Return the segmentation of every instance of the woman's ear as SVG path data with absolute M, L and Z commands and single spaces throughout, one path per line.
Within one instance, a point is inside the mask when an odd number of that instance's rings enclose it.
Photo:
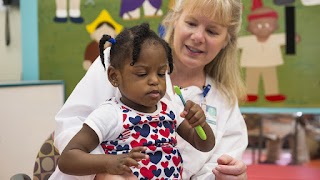
M 109 66 L 107 71 L 108 77 L 108 79 L 110 82 L 114 87 L 118 87 L 119 86 L 118 77 L 119 79 L 118 74 L 119 73 L 113 66 Z
M 227 39 L 224 43 L 223 48 L 223 49 L 228 45 L 228 41 Z

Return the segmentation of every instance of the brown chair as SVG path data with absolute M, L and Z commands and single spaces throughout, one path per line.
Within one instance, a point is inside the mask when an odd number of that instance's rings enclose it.
M 55 169 L 57 165 L 58 159 L 60 155 L 58 151 L 54 146 L 53 141 L 54 143 L 54 133 L 51 133 L 50 135 L 45 141 L 41 147 L 36 158 L 34 166 L 33 180 L 48 180 L 49 178 L 55 170 Z M 30 177 L 25 174 L 16 174 L 9 179 L 12 180 L 30 180 Z

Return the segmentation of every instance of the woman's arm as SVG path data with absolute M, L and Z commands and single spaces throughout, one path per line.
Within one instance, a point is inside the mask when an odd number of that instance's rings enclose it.
M 55 147 L 59 150 L 60 154 L 69 142 L 74 135 L 81 129 L 84 121 L 92 111 L 98 107 L 101 103 L 115 95 L 116 90 L 110 83 L 107 78 L 106 72 L 103 67 L 100 58 L 97 58 L 91 66 L 86 74 L 77 85 L 61 109 L 58 113 L 55 118 L 56 122 L 56 126 L 54 138 Z M 108 48 L 105 52 L 105 58 L 108 62 L 109 53 Z M 108 63 L 105 65 L 108 66 Z

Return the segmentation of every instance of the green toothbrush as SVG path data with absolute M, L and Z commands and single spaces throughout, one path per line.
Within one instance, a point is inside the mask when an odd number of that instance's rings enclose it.
M 207 138 L 207 137 L 203 129 L 200 125 L 199 125 L 195 127 L 195 129 L 197 133 L 202 140 L 206 140 Z M 183 97 L 179 87 L 178 86 L 174 86 L 174 91 L 177 93 L 181 100 L 184 106 L 185 104 L 186 106 L 186 103 Z

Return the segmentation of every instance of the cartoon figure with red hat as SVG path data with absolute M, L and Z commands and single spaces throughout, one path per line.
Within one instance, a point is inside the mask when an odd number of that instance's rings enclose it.
M 273 9 L 268 7 L 264 7 L 261 0 L 253 0 L 251 11 L 247 17 L 248 23 L 247 30 L 254 35 L 251 35 L 239 37 L 238 47 L 241 51 L 240 63 L 242 67 L 246 68 L 246 72 L 247 98 L 247 102 L 254 102 L 258 100 L 259 81 L 261 77 L 263 84 L 266 101 L 275 102 L 284 101 L 287 97 L 279 92 L 277 70 L 277 66 L 284 64 L 282 56 L 281 46 L 284 46 L 286 41 L 285 33 L 273 34 L 278 28 L 278 13 Z

